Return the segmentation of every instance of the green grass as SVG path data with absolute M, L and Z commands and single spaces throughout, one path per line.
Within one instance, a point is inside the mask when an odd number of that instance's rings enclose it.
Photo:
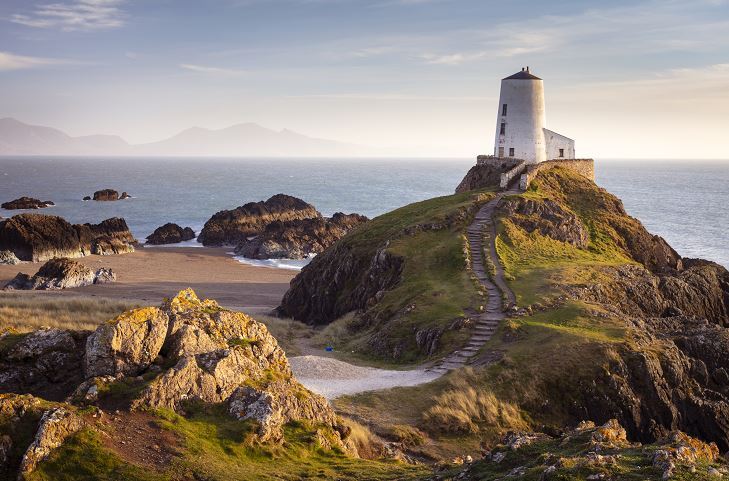
M 132 464 L 104 446 L 99 433 L 88 429 L 77 433 L 40 465 L 28 481 L 100 480 L 105 481 L 157 481 L 191 479 L 214 481 L 245 481 L 323 479 L 340 480 L 357 479 L 377 481 L 408 479 L 416 479 L 430 472 L 428 468 L 409 465 L 392 461 L 365 460 L 351 457 L 337 450 L 328 449 L 320 444 L 317 432 L 327 440 L 334 435 L 330 428 L 295 422 L 285 425 L 285 441 L 280 445 L 259 444 L 254 439 L 255 426 L 253 422 L 241 422 L 230 417 L 223 406 L 193 404 L 187 407 L 186 417 L 164 410 L 156 412 L 158 428 L 173 432 L 179 436 L 180 444 L 176 449 L 179 456 L 173 459 L 169 466 L 157 470 Z
M 409 205 L 378 217 L 348 235 L 342 242 L 358 259 L 369 262 L 379 248 L 389 242 L 388 251 L 404 260 L 401 282 L 386 292 L 381 300 L 367 311 L 367 321 L 349 318 L 346 322 L 348 336 L 332 335 L 328 339 L 338 351 L 345 352 L 351 357 L 379 358 L 401 364 L 410 364 L 421 360 L 426 356 L 415 343 L 414 331 L 425 329 L 441 329 L 445 331 L 440 341 L 438 353 L 449 352 L 465 340 L 467 334 L 448 330 L 448 326 L 464 314 L 464 309 L 479 304 L 482 296 L 466 267 L 465 240 L 463 233 L 477 207 L 493 196 L 484 190 L 441 197 Z M 351 295 L 350 289 L 344 289 L 340 295 L 345 296 Z M 353 280 L 351 289 L 357 284 Z
M 99 433 L 89 430 L 83 430 L 70 438 L 33 472 L 27 481 L 163 481 L 174 479 L 168 474 L 158 473 L 153 470 L 126 463 L 115 454 L 104 447 L 101 442 Z

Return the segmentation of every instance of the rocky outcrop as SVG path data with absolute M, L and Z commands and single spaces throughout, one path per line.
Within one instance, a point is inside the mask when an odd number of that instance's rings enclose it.
M 454 193 L 459 193 L 486 188 L 499 188 L 502 174 L 517 166 L 523 160 L 513 159 L 492 159 L 489 163 L 477 164 L 470 169 L 457 187 Z
M 45 263 L 33 277 L 22 272 L 5 285 L 4 290 L 51 290 L 82 287 L 87 285 L 108 283 L 116 281 L 116 276 L 111 269 L 101 268 L 95 271 L 80 263 L 67 258 L 54 258 Z
M 132 400 L 132 408 L 166 408 L 184 412 L 186 404 L 193 401 L 209 403 L 226 403 L 232 416 L 241 419 L 253 419 L 259 423 L 258 433 L 261 441 L 277 441 L 282 439 L 284 423 L 295 420 L 307 420 L 324 425 L 334 430 L 339 428 L 337 417 L 323 398 L 305 389 L 293 376 L 284 352 L 264 325 L 244 314 L 223 309 L 215 301 L 198 299 L 194 292 L 188 289 L 166 302 L 159 308 L 144 308 L 132 310 L 100 326 L 88 339 L 85 350 L 84 369 L 87 380 L 72 397 L 85 403 L 94 402 L 98 397 L 98 386 L 116 378 L 133 376 L 152 377 Z
M 3 347 L 0 351 L 0 393 L 27 393 L 47 399 L 59 401 L 65 399 L 83 379 L 83 356 L 86 339 L 89 333 L 85 331 L 73 331 L 51 328 L 35 331 L 29 334 L 21 334 L 5 333 L 1 338 Z
M 589 232 L 575 213 L 551 199 L 537 200 L 519 197 L 505 199 L 500 206 L 500 216 L 505 217 L 511 222 L 528 232 L 538 232 L 543 235 L 559 241 L 568 243 L 580 248 L 586 248 L 589 243 Z
M 302 219 L 287 221 L 275 221 L 267 225 L 262 233 L 250 239 L 246 239 L 237 245 L 234 252 L 247 258 L 258 259 L 285 258 L 292 259 L 303 259 L 315 254 L 319 254 L 332 245 L 353 228 L 367 221 L 367 217 L 356 214 L 351 214 L 335 213 L 331 218 L 327 219 L 319 217 L 310 219 Z
M 171 222 L 157 228 L 151 235 L 146 238 L 146 243 L 152 245 L 159 245 L 179 243 L 185 241 L 191 240 L 195 238 L 195 232 L 189 227 L 182 228 L 177 224 Z
M 4 209 L 10 210 L 31 209 L 39 209 L 44 208 L 55 205 L 55 203 L 51 201 L 41 201 L 41 200 L 25 196 L 24 196 L 17 199 L 7 202 L 1 204 L 0 206 Z
M 650 234 L 640 222 L 627 214 L 621 200 L 604 189 L 598 187 L 589 179 L 563 168 L 555 168 L 538 175 L 530 189 L 537 189 L 545 196 L 574 212 L 583 222 L 595 222 L 593 229 L 599 229 L 609 237 L 609 241 L 625 252 L 626 256 L 640 263 L 653 272 L 675 271 L 683 268 L 681 256 L 661 237 Z
M 111 218 L 96 224 L 72 225 L 61 217 L 38 214 L 20 214 L 0 222 L 0 250 L 8 250 L 21 260 L 36 262 L 46 261 L 55 257 L 79 257 L 91 254 L 105 255 L 132 252 L 136 241 L 122 218 Z
M 53 450 L 61 446 L 66 439 L 80 430 L 84 425 L 83 420 L 73 412 L 63 407 L 55 407 L 45 412 L 42 417 L 37 431 L 33 440 L 23 456 L 20 466 L 19 475 L 20 480 L 26 479 L 26 476 L 33 472 L 39 463 L 48 457 Z
M 16 265 L 21 262 L 12 251 L 5 250 L 0 252 L 0 265 Z
M 69 223 L 60 217 L 36 214 L 20 214 L 0 222 L 0 250 L 8 250 L 14 253 L 19 259 L 36 262 L 43 261 L 56 257 L 78 257 L 82 255 L 82 249 L 77 230 Z
M 483 459 L 466 464 L 453 478 L 466 481 L 488 479 L 516 479 L 530 475 L 529 479 L 538 479 L 542 481 L 568 479 L 606 480 L 611 479 L 638 479 L 653 480 L 684 479 L 719 479 L 728 471 L 720 460 L 718 446 L 691 437 L 680 431 L 674 431 L 650 444 L 631 443 L 625 437 L 625 430 L 616 419 L 612 419 L 597 428 L 593 422 L 584 422 L 554 437 L 539 433 L 509 433 L 495 446 L 484 453 Z
M 729 375 L 729 365 L 724 354 L 729 338 L 729 331 L 706 320 L 679 316 L 659 319 L 636 320 L 630 330 L 632 343 L 605 348 L 604 358 L 607 364 L 599 373 L 590 386 L 585 386 L 576 393 L 565 393 L 559 402 L 573 403 L 575 415 L 599 421 L 615 416 L 626 429 L 630 438 L 645 441 L 654 441 L 677 429 L 716 442 L 723 451 L 729 449 Z
M 602 304 L 606 310 L 622 316 L 649 317 L 663 317 L 679 315 L 697 316 L 729 328 L 729 272 L 724 267 L 709 261 L 686 259 L 684 263 L 687 267 L 681 272 L 661 272 L 655 274 L 640 265 L 625 265 L 617 267 L 594 268 L 601 274 L 604 281 L 599 283 L 576 284 L 565 289 L 572 299 Z
M 88 223 L 74 226 L 78 233 L 80 243 L 85 256 L 89 253 L 97 255 L 105 255 L 120 254 L 134 252 L 134 246 L 137 242 L 131 233 L 124 218 L 113 217 L 105 220 L 98 224 L 92 224 Z
M 167 334 L 169 320 L 167 314 L 155 307 L 148 307 L 127 312 L 110 321 L 101 324 L 92 335 L 88 337 L 86 344 L 86 353 L 84 361 L 84 370 L 87 378 L 106 376 L 135 376 L 148 368 L 159 354 Z
M 120 195 L 116 190 L 110 189 L 104 189 L 94 192 L 93 197 L 93 201 L 112 201 L 123 200 L 131 197 L 125 191 Z
M 399 282 L 403 266 L 403 259 L 387 251 L 387 245 L 381 247 L 370 258 L 360 255 L 347 244 L 337 244 L 323 254 L 315 257 L 292 281 L 278 309 L 279 314 L 315 325 L 327 324 L 349 312 L 364 309 L 370 303 L 376 303 L 383 294 Z
M 199 242 L 206 246 L 236 245 L 250 237 L 262 234 L 269 223 L 276 221 L 286 221 L 317 218 L 321 216 L 312 205 L 298 198 L 282 194 L 277 194 L 265 201 L 251 202 L 232 210 L 224 210 L 216 213 L 206 222 L 198 238 Z

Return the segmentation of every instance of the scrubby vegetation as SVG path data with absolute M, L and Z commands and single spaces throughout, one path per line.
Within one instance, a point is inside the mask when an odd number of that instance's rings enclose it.
M 7 329 L 13 329 L 22 332 L 32 331 L 43 326 L 54 327 L 65 329 L 94 329 L 100 323 L 136 306 L 128 302 L 100 298 L 56 296 L 45 293 L 40 294 L 30 293 L 0 293 L 0 331 Z

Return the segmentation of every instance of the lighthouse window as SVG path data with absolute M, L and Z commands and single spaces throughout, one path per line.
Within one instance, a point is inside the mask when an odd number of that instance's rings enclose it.
M 499 158 L 503 158 L 504 156 L 504 147 L 499 147 L 498 152 L 498 156 Z
M 505 123 L 501 123 L 500 126 L 500 135 L 504 135 L 505 133 L 505 129 L 506 125 Z
M 559 150 L 559 156 L 560 158 L 564 158 L 564 150 L 565 149 L 561 148 Z
M 506 116 L 507 114 L 507 104 L 503 104 L 502 107 L 502 116 Z
M 512 157 L 515 155 L 515 149 L 513 148 L 509 148 L 509 156 Z

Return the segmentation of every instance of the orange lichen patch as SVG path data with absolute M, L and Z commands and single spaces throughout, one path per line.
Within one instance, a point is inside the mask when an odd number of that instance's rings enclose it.
M 215 300 L 207 299 L 201 301 L 192 288 L 188 288 L 181 291 L 171 299 L 164 301 L 163 309 L 174 313 L 178 313 L 195 310 L 201 310 L 210 312 L 214 312 L 223 310 Z
M 603 425 L 597 428 L 592 435 L 592 442 L 605 447 L 614 448 L 625 447 L 629 445 L 627 438 L 626 430 L 622 427 L 616 419 L 611 419 Z
M 108 321 L 109 324 L 115 324 L 121 322 L 127 322 L 135 324 L 146 322 L 151 319 L 163 314 L 158 307 L 144 307 L 127 311 Z
M 666 445 L 663 449 L 669 453 L 673 458 L 680 462 L 690 463 L 703 462 L 713 462 L 717 460 L 719 456 L 719 449 L 715 443 L 706 443 L 696 438 L 694 438 L 680 431 L 674 431 L 666 438 L 662 440 L 660 444 Z

